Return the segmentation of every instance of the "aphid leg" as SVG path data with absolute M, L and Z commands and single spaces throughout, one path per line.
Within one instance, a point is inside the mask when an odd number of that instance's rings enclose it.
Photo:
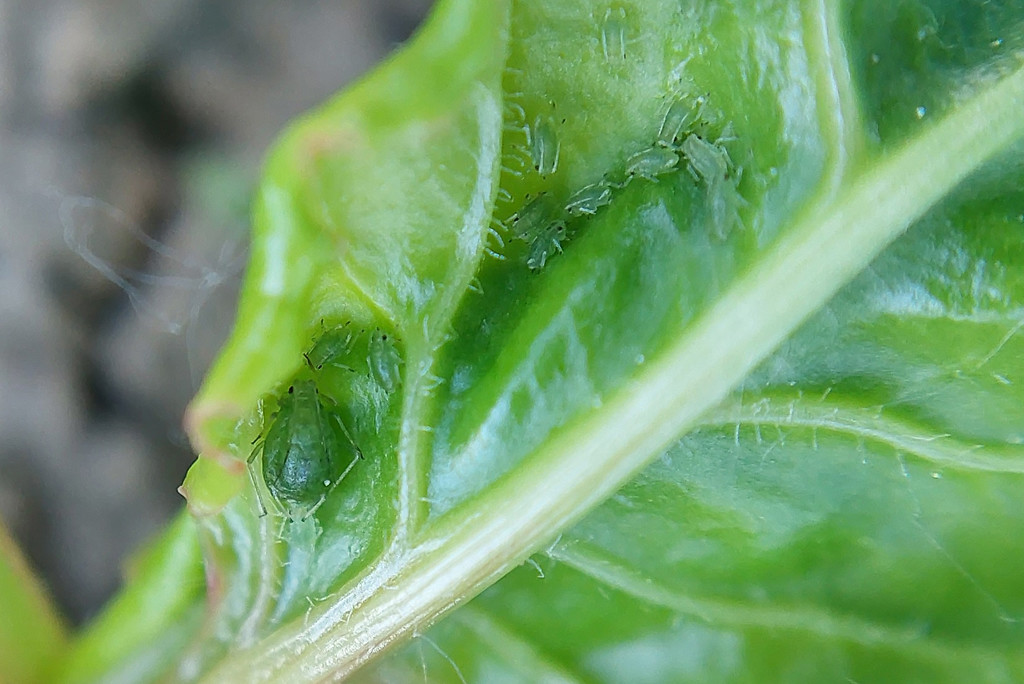
M 267 509 L 263 501 L 259 486 L 255 475 L 254 462 L 258 451 L 262 448 L 262 444 L 255 447 L 247 460 L 247 469 L 255 492 L 257 497 L 257 502 L 261 510 L 259 517 L 263 517 L 267 515 Z
M 353 438 L 339 415 L 335 414 L 332 414 L 333 419 L 336 421 L 341 430 L 356 452 L 358 459 L 363 459 L 364 457 L 362 452 L 358 445 Z M 341 477 L 336 478 L 335 482 L 340 481 Z M 346 468 L 346 473 L 349 471 Z
M 503 155 L 502 162 L 506 164 L 515 164 L 520 169 L 528 169 L 531 165 L 531 160 L 527 151 L 523 148 L 519 146 L 513 146 L 513 150 L 521 150 L 520 154 L 507 154 Z
M 506 100 L 505 105 L 510 115 L 522 121 L 526 121 L 526 116 L 525 111 L 522 106 L 517 103 Z
M 339 482 L 343 480 L 354 467 L 362 457 L 361 451 L 358 456 L 352 460 L 346 468 L 341 474 L 338 478 L 336 478 L 329 491 L 333 491 L 334 487 L 336 487 Z
M 326 499 L 327 495 L 333 488 L 337 484 L 337 480 L 327 493 L 322 494 L 318 500 L 310 509 L 306 511 L 300 519 L 299 522 L 304 522 L 314 514 L 319 507 L 323 504 Z
M 508 167 L 503 164 L 501 167 L 501 171 L 508 174 L 519 178 L 523 178 L 522 172 L 513 169 Z
M 505 247 L 505 242 L 503 238 L 499 232 L 493 227 L 489 227 L 488 230 L 489 235 L 493 236 L 497 241 L 500 247 Z

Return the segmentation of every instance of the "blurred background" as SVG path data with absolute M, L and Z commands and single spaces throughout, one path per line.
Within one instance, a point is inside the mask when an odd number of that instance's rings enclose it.
M 80 623 L 95 614 L 118 587 L 124 556 L 156 532 L 184 504 L 176 490 L 193 458 L 181 425 L 182 412 L 231 327 L 247 249 L 248 203 L 264 152 L 286 123 L 366 71 L 411 34 L 429 9 L 426 0 L 0 0 L 0 514 L 72 622 Z

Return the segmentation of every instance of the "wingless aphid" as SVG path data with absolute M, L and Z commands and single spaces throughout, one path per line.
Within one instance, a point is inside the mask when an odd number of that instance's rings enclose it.
M 549 117 L 541 115 L 536 118 L 534 125 L 530 131 L 530 146 L 531 156 L 535 170 L 542 176 L 547 176 L 556 172 L 558 166 L 560 146 L 555 130 L 554 125 Z
M 565 237 L 566 233 L 565 223 L 561 221 L 556 221 L 545 227 L 531 242 L 526 263 L 531 270 L 540 270 L 544 267 L 548 258 L 555 253 L 562 251 L 561 242 Z
M 371 334 L 368 345 L 367 363 L 372 377 L 388 394 L 394 392 L 400 381 L 400 367 L 402 363 L 402 359 L 395 345 L 393 337 L 377 329 Z
M 609 8 L 605 14 L 601 26 L 601 41 L 602 49 L 605 59 L 609 61 L 623 61 L 626 56 L 627 33 L 626 18 L 626 12 L 624 8 L 620 7 L 615 9 Z
M 253 471 L 256 455 L 262 452 L 262 475 L 268 490 L 287 516 L 293 520 L 304 520 L 314 513 L 330 493 L 363 456 L 331 399 L 321 395 L 314 380 L 303 380 L 292 385 L 281 399 L 271 423 L 255 447 L 247 462 L 263 515 L 267 512 Z
M 626 171 L 627 179 L 641 177 L 657 183 L 657 176 L 666 174 L 674 170 L 680 160 L 674 149 L 659 146 L 655 146 L 646 149 L 634 155 L 627 160 Z
M 696 180 L 703 181 L 709 184 L 728 178 L 731 167 L 731 161 L 725 148 L 720 145 L 707 141 L 696 135 L 688 135 L 680 148 L 687 160 L 690 173 Z
M 699 118 L 703 109 L 704 98 L 697 98 L 697 110 L 683 98 L 676 99 L 670 106 L 666 114 L 658 134 L 658 144 L 669 148 L 679 143 L 686 128 Z
M 607 182 L 600 182 L 585 186 L 570 196 L 564 209 L 572 216 L 592 215 L 596 214 L 598 209 L 611 203 L 612 189 Z
M 554 199 L 548 194 L 543 192 L 534 198 L 528 201 L 524 207 L 510 218 L 510 223 L 513 234 L 516 238 L 530 243 L 538 235 L 558 217 L 558 212 Z
M 353 335 L 348 323 L 329 330 L 323 331 L 309 351 L 304 354 L 305 360 L 311 369 L 317 371 L 322 370 L 324 365 L 333 365 L 352 370 L 349 366 L 340 363 L 339 360 L 351 351 L 353 339 Z
M 709 207 L 709 218 L 717 235 L 721 238 L 725 237 L 732 225 L 738 218 L 737 208 L 746 203 L 736 189 L 738 171 L 734 172 L 727 150 L 719 144 L 709 142 L 695 135 L 689 135 L 680 148 L 687 160 L 690 173 L 696 180 L 705 182 L 707 199 Z

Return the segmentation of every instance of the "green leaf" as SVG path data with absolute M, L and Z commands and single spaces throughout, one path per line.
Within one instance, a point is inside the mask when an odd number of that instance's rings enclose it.
M 1019 141 L 1024 134 L 1024 10 L 1009 2 L 819 2 L 545 1 L 446 0 L 411 44 L 357 86 L 295 123 L 271 152 L 255 210 L 253 253 L 235 332 L 190 410 L 189 428 L 201 456 L 184 486 L 199 527 L 209 589 L 207 617 L 168 674 L 177 680 L 312 681 L 355 675 L 385 681 L 732 681 L 1014 681 L 1024 677 L 1024 587 L 1017 578 L 1022 560 L 1024 321 L 1024 178 Z M 317 512 L 309 517 L 271 495 L 259 464 L 286 460 Z M 339 443 L 342 425 L 364 455 L 340 483 L 301 480 L 332 460 L 321 445 Z M 314 403 L 296 412 L 291 387 L 317 387 Z M 567 208 L 581 196 L 602 197 L 582 213 Z
M 125 682 L 152 681 L 175 665 L 175 660 L 202 625 L 203 577 L 195 526 L 188 516 L 180 514 L 162 535 L 141 549 L 130 563 L 127 585 L 121 592 L 72 644 L 70 650 L 60 661 L 53 681 L 70 682 Z
M 43 682 L 53 659 L 64 647 L 67 637 L 63 619 L 57 612 L 45 590 L 34 575 L 0 520 L 0 604 L 3 608 L 3 617 L 0 621 L 0 682 Z

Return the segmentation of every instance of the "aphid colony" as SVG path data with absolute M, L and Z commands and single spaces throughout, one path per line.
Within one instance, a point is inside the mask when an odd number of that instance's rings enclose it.
M 347 324 L 323 332 L 304 355 L 305 367 L 277 400 L 277 409 L 265 424 L 262 434 L 256 439 L 247 463 L 262 515 L 268 512 L 256 477 L 255 459 L 262 453 L 261 472 L 265 484 L 280 511 L 291 520 L 305 520 L 319 508 L 334 489 L 364 457 L 335 400 L 321 391 L 324 368 L 334 368 L 362 374 L 365 381 L 390 396 L 401 383 L 401 356 L 393 337 L 376 328 L 365 342 L 365 359 L 354 352 L 358 338 Z
M 718 238 L 724 238 L 737 218 L 736 211 L 744 202 L 736 189 L 741 170 L 735 168 L 723 143 L 729 140 L 728 127 L 712 141 L 709 136 L 710 122 L 705 115 L 706 98 L 699 97 L 693 103 L 681 97 L 673 101 L 665 114 L 654 143 L 628 157 L 619 174 L 611 173 L 598 182 L 587 185 L 572 193 L 561 204 L 548 191 L 526 197 L 526 204 L 498 226 L 515 239 L 528 243 L 526 265 L 532 270 L 540 270 L 553 255 L 562 251 L 562 244 L 572 236 L 572 219 L 592 215 L 611 203 L 615 195 L 636 179 L 657 182 L 659 177 L 686 168 L 695 181 L 705 186 L 708 211 L 708 221 Z M 512 126 L 509 130 L 524 131 L 534 168 L 543 178 L 557 171 L 559 144 L 552 118 L 540 116 L 532 127 L 524 124 Z M 525 122 L 525 113 L 516 105 L 515 110 Z

